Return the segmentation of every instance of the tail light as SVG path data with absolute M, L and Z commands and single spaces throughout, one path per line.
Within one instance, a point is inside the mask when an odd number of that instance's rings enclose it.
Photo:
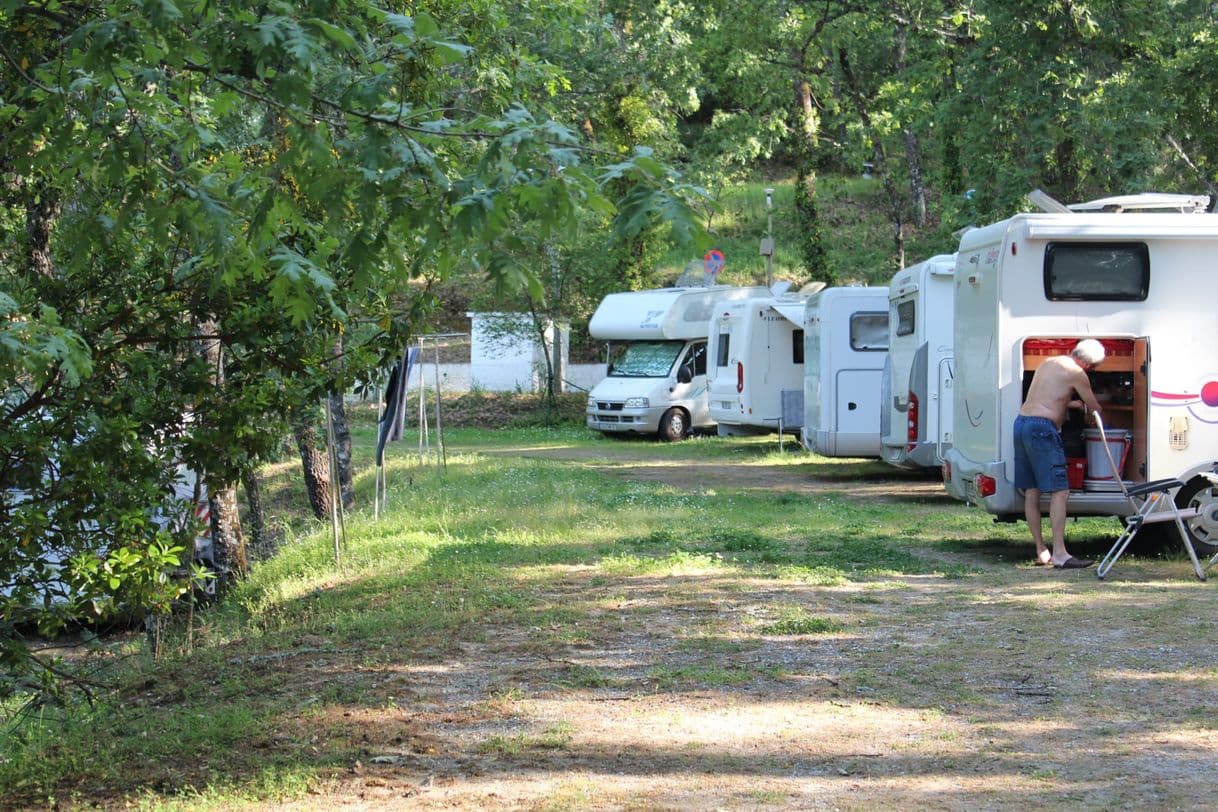
M 744 374 L 743 363 L 738 361 L 737 366 L 737 392 L 742 394 L 744 387 Z
M 945 460 L 942 465 L 942 477 L 944 482 L 950 484 L 952 481 L 952 466 L 950 462 Z
M 986 497 L 994 495 L 997 490 L 997 486 L 996 479 L 992 477 L 982 474 L 975 476 L 974 482 L 977 492 L 980 497 Z
M 915 393 L 911 390 L 908 394 L 907 425 L 907 451 L 914 452 L 919 436 L 918 424 L 919 414 L 919 402 Z

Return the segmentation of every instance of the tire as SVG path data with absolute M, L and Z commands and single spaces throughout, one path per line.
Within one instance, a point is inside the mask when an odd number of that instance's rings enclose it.
M 1179 491 L 1175 500 L 1178 508 L 1196 508 L 1198 515 L 1183 521 L 1190 534 L 1192 546 L 1199 556 L 1208 557 L 1218 553 L 1218 488 L 1207 480 L 1197 477 L 1187 483 Z
M 659 425 L 659 435 L 664 441 L 673 442 L 684 439 L 689 431 L 689 419 L 681 408 L 673 408 L 668 410 L 662 415 Z

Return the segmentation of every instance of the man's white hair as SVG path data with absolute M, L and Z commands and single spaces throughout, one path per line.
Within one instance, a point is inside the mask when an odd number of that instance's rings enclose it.
M 1079 361 L 1092 365 L 1097 365 L 1102 362 L 1105 356 L 1105 350 L 1101 342 L 1094 339 L 1085 339 L 1078 342 L 1071 354 Z

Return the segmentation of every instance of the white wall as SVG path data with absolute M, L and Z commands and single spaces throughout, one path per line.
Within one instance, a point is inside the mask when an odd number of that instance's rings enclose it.
M 478 388 L 489 391 L 538 391 L 544 383 L 546 364 L 546 349 L 537 336 L 529 315 L 514 313 L 467 313 L 471 320 L 471 353 L 469 379 L 469 388 Z M 547 342 L 552 345 L 556 331 L 560 337 L 561 345 L 560 367 L 566 368 L 569 355 L 569 326 L 550 323 L 546 328 Z
M 529 316 L 525 314 L 469 313 L 471 320 L 470 363 L 440 363 L 439 368 L 439 386 L 443 392 L 465 392 L 477 389 L 486 391 L 539 392 L 544 384 L 546 363 L 543 348 L 532 329 Z M 560 386 L 560 391 L 589 390 L 607 375 L 606 363 L 569 365 L 569 326 L 560 324 L 562 346 L 561 361 L 561 377 L 567 384 Z M 408 389 L 415 392 L 420 386 L 420 366 L 425 389 L 434 390 L 436 386 L 436 364 L 425 362 L 411 370 Z M 424 359 L 432 350 L 425 340 L 423 352 Z M 551 341 L 554 329 L 552 325 L 549 333 Z
M 574 364 L 568 365 L 565 376 L 568 383 L 567 391 L 589 390 L 597 384 L 607 376 L 607 365 L 603 363 L 595 363 L 593 364 Z
M 590 390 L 607 375 L 606 363 L 572 364 L 567 366 L 565 377 L 567 384 L 564 391 Z M 449 363 L 440 365 L 440 385 L 443 392 L 467 392 L 474 388 L 470 364 Z M 422 364 L 424 387 L 429 390 L 434 390 L 436 383 L 436 369 L 434 364 Z M 409 391 L 417 391 L 419 383 L 419 367 L 413 370 L 408 386 Z M 539 375 L 533 388 L 522 388 L 522 391 L 538 391 L 544 378 Z M 479 380 L 477 388 L 489 391 L 516 391 L 514 387 L 507 390 L 492 390 Z

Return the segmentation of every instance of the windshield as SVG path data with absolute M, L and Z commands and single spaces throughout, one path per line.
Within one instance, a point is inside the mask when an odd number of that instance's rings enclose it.
M 644 341 L 612 346 L 610 361 L 612 365 L 611 377 L 664 377 L 668 375 L 679 353 L 684 346 L 684 341 Z

